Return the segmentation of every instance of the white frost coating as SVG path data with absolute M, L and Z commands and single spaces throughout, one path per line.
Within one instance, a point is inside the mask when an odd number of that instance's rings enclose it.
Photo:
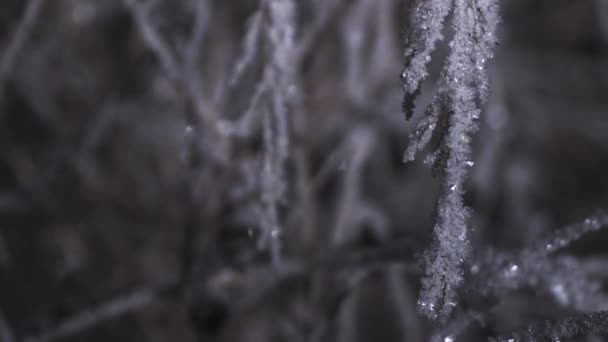
M 413 20 L 413 33 L 405 53 L 406 67 L 402 75 L 405 90 L 404 109 L 408 119 L 411 115 L 411 104 L 420 87 L 420 83 L 427 75 L 426 67 L 437 40 L 441 39 L 443 21 L 453 6 L 453 19 L 454 35 L 449 44 L 450 51 L 442 71 L 439 90 L 411 137 L 410 142 L 404 156 L 404 161 L 414 160 L 416 152 L 424 148 L 435 134 L 439 136 L 439 145 L 427 161 L 435 170 L 439 170 L 442 178 L 442 192 L 437 207 L 433 246 L 425 253 L 426 270 L 418 305 L 418 310 L 428 318 L 446 320 L 457 303 L 456 292 L 462 282 L 463 264 L 469 254 L 469 211 L 463 203 L 463 185 L 473 163 L 471 153 L 471 136 L 476 130 L 480 112 L 477 103 L 483 103 L 488 95 L 488 84 L 485 66 L 492 54 L 495 43 L 495 29 L 499 20 L 496 0 L 436 0 L 421 2 L 415 10 Z
M 263 232 L 260 244 L 264 246 L 269 243 L 273 262 L 276 266 L 280 259 L 280 242 L 282 229 L 280 222 L 277 208 L 285 191 L 284 167 L 288 154 L 289 137 L 288 128 L 288 105 L 290 92 L 295 85 L 295 75 L 292 65 L 295 51 L 294 46 L 294 40 L 295 30 L 294 26 L 295 6 L 293 0 L 271 0 L 263 3 L 265 12 L 267 16 L 264 29 L 265 47 L 269 60 L 264 70 L 263 82 L 266 86 L 267 91 L 263 118 L 264 142 L 263 163 L 261 177 L 262 206 L 260 223 Z
M 527 248 L 526 253 L 530 255 L 533 255 L 537 258 L 542 257 L 566 247 L 584 235 L 597 231 L 608 224 L 608 214 L 602 211 L 600 211 L 593 215 L 586 218 L 582 221 L 565 227 L 555 231 L 547 238 L 538 242 Z
M 548 238 L 532 243 L 527 247 L 515 254 L 487 250 L 481 265 L 477 265 L 477 272 L 471 272 L 477 275 L 483 274 L 478 290 L 484 295 L 503 296 L 509 292 L 525 287 L 532 288 L 550 295 L 560 305 L 581 311 L 588 312 L 604 310 L 608 309 L 608 298 L 602 291 L 601 281 L 595 277 L 583 266 L 584 262 L 577 257 L 561 255 L 550 258 L 549 255 L 568 245 L 583 236 L 608 226 L 608 214 L 600 212 L 579 222 L 551 232 Z
M 419 1 L 413 12 L 411 20 L 411 34 L 406 43 L 406 48 L 404 52 L 405 62 L 405 67 L 401 75 L 406 96 L 404 100 L 404 109 L 407 119 L 411 116 L 412 98 L 418 93 L 421 83 L 428 75 L 427 66 L 431 59 L 431 53 L 434 51 L 436 43 L 443 38 L 442 31 L 445 18 L 449 14 L 452 4 L 452 0 L 429 0 L 427 1 Z

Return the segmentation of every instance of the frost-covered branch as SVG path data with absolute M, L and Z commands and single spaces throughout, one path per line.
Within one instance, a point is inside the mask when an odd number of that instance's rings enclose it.
M 590 216 L 579 222 L 567 226 L 553 232 L 549 236 L 527 248 L 526 254 L 536 254 L 544 256 L 557 251 L 566 247 L 578 240 L 584 235 L 595 232 L 607 226 L 608 224 L 608 214 L 602 211 L 600 211 L 594 215 Z
M 511 291 L 525 287 L 534 288 L 545 293 L 554 298 L 555 302 L 563 306 L 587 312 L 608 309 L 608 296 L 601 291 L 601 284 L 599 279 L 595 279 L 585 266 L 585 261 L 575 257 L 562 255 L 549 258 L 550 254 L 564 248 L 584 235 L 595 232 L 602 228 L 608 226 L 608 216 L 602 212 L 585 219 L 578 223 L 570 225 L 551 233 L 549 237 L 536 242 L 516 253 L 499 252 L 489 248 L 479 259 L 481 262 L 471 265 L 471 273 L 478 278 L 479 285 L 477 290 L 484 295 L 491 295 L 500 297 Z
M 413 13 L 413 30 L 405 53 L 406 67 L 402 75 L 405 93 L 404 108 L 407 118 L 411 118 L 411 106 L 414 96 L 419 92 L 420 84 L 427 75 L 426 67 L 437 40 L 441 39 L 441 31 L 443 22 L 453 5 L 453 19 L 454 35 L 449 44 L 450 51 L 441 74 L 439 90 L 411 138 L 410 144 L 404 157 L 404 161 L 412 160 L 416 151 L 421 150 L 430 140 L 439 123 L 444 122 L 439 131 L 440 139 L 439 145 L 429 161 L 435 169 L 441 169 L 442 188 L 437 207 L 434 231 L 434 245 L 424 254 L 427 269 L 419 301 L 419 311 L 430 318 L 445 320 L 456 305 L 456 292 L 462 281 L 462 266 L 469 253 L 469 211 L 463 203 L 464 185 L 470 168 L 473 164 L 471 153 L 471 136 L 477 129 L 477 123 L 480 113 L 479 103 L 483 103 L 487 97 L 487 83 L 484 65 L 492 56 L 498 17 L 496 0 L 421 1 Z
M 498 299 L 504 298 L 511 292 L 525 288 L 531 289 L 538 293 L 542 293 L 552 298 L 560 306 L 583 312 L 600 312 L 608 309 L 608 296 L 603 292 L 600 279 L 596 277 L 593 265 L 589 266 L 589 261 L 572 256 L 563 255 L 548 257 L 553 253 L 567 246 L 572 242 L 587 234 L 595 232 L 608 225 L 608 217 L 604 212 L 600 212 L 583 220 L 552 232 L 549 237 L 532 243 L 517 253 L 501 252 L 489 248 L 475 258 L 476 262 L 470 266 L 471 281 L 476 282 L 469 289 L 481 295 Z M 483 324 L 483 316 L 494 309 L 485 308 L 481 314 L 466 313 L 452 320 L 433 337 L 432 341 L 458 340 L 458 336 L 477 320 Z M 517 338 L 511 336 L 499 341 L 528 341 L 531 336 L 519 334 Z M 540 337 L 540 335 L 535 338 L 549 338 L 549 336 Z M 606 268 L 600 265 L 599 270 Z M 540 333 L 537 329 L 535 334 Z
M 601 311 L 593 313 L 585 313 L 571 316 L 564 319 L 556 320 L 549 320 L 530 325 L 526 330 L 509 336 L 492 339 L 493 341 L 508 342 L 541 341 L 560 341 L 566 339 L 571 339 L 579 337 L 583 337 L 592 333 L 599 333 L 603 334 L 608 333 L 608 311 Z
M 262 168 L 260 184 L 262 197 L 261 201 L 260 222 L 263 233 L 260 245 L 270 247 L 272 258 L 275 265 L 279 263 L 280 245 L 282 230 L 279 216 L 278 207 L 283 198 L 286 189 L 284 169 L 288 155 L 289 141 L 289 122 L 288 118 L 289 104 L 289 99 L 295 87 L 295 71 L 293 67 L 295 48 L 294 40 L 295 30 L 295 4 L 293 0 L 270 0 L 261 2 L 267 15 L 264 29 L 265 49 L 268 60 L 263 72 L 263 82 L 266 88 L 266 95 L 263 110 L 263 135 L 264 139 Z
M 435 49 L 437 41 L 442 40 L 443 36 L 442 32 L 445 20 L 451 9 L 452 4 L 452 0 L 430 0 L 428 1 L 420 1 L 412 12 L 412 16 L 410 26 L 411 33 L 406 42 L 406 49 L 404 53 L 405 61 L 405 68 L 401 75 L 404 85 L 405 95 L 403 105 L 403 109 L 408 120 L 412 114 L 414 97 L 418 95 L 422 81 L 428 76 L 427 66 L 431 59 L 431 54 Z

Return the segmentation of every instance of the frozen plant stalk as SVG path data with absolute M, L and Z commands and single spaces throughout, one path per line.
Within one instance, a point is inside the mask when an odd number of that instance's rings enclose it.
M 404 158 L 406 162 L 414 159 L 415 154 L 427 145 L 433 134 L 438 135 L 438 145 L 427 161 L 442 176 L 441 194 L 437 205 L 433 246 L 426 251 L 424 258 L 426 269 L 418 304 L 418 310 L 428 318 L 446 320 L 457 303 L 457 291 L 462 281 L 462 266 L 469 253 L 469 213 L 463 202 L 463 185 L 473 163 L 471 159 L 471 136 L 476 130 L 480 112 L 479 105 L 486 101 L 488 90 L 485 64 L 491 58 L 495 42 L 495 30 L 499 20 L 497 0 L 422 0 L 413 12 L 412 31 L 405 53 L 406 64 L 402 76 L 405 91 L 404 106 L 406 118 L 410 119 L 413 100 L 419 91 L 421 82 L 427 77 L 427 65 L 436 42 L 442 38 L 441 31 L 446 16 L 452 11 L 454 35 L 449 43 L 450 51 L 441 73 L 439 89 L 410 139 Z
M 294 25 L 295 5 L 293 0 L 268 0 L 262 2 L 262 10 L 265 15 L 264 32 L 265 45 L 268 63 L 265 65 L 262 83 L 262 94 L 264 106 L 263 127 L 264 147 L 261 180 L 262 206 L 261 214 L 262 238 L 261 242 L 262 246 L 269 244 L 274 264 L 279 262 L 281 230 L 277 206 L 282 199 L 285 190 L 284 165 L 288 155 L 288 145 L 289 141 L 288 128 L 288 98 L 295 85 L 295 74 L 293 68 L 295 30 Z

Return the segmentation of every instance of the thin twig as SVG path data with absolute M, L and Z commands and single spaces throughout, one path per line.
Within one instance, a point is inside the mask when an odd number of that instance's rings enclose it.
M 5 50 L 1 61 L 0 62 L 0 89 L 3 87 L 19 56 L 24 47 L 31 35 L 32 30 L 36 23 L 43 4 L 43 0 L 30 0 L 25 10 L 21 20 L 16 29 L 11 41 Z

